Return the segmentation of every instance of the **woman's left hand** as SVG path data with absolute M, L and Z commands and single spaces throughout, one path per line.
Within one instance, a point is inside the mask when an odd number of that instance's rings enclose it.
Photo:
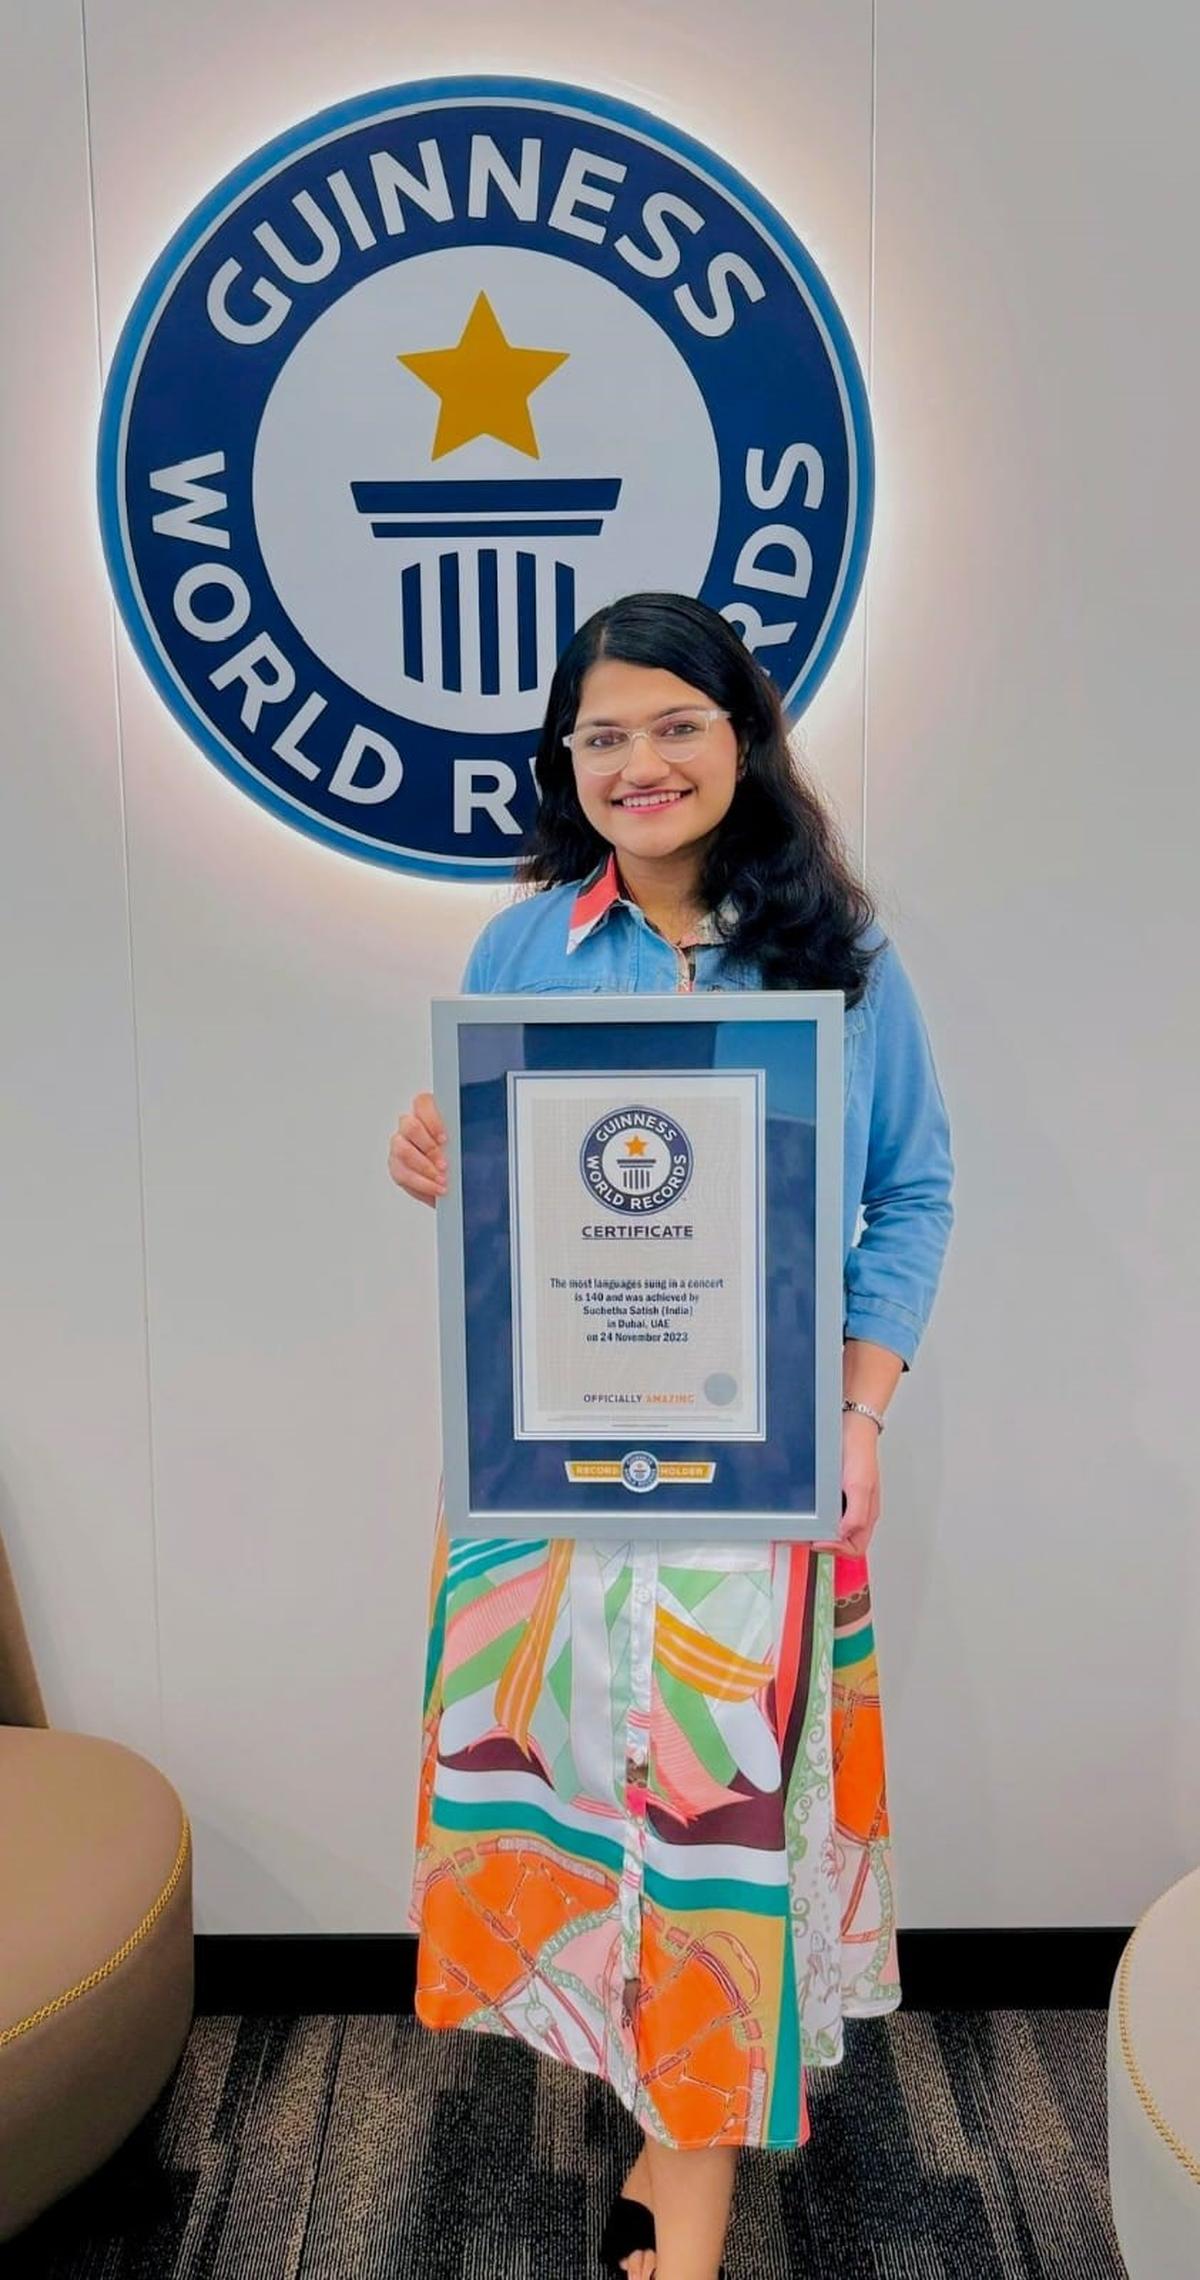
M 836 1548 L 845 1555 L 858 1557 L 866 1554 L 880 1511 L 879 1430 L 871 1419 L 852 1410 L 842 1412 L 842 1488 L 845 1504 Z

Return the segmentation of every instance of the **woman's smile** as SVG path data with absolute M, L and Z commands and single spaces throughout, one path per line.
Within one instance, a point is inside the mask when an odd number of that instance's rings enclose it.
M 630 812 L 647 811 L 659 811 L 671 806 L 692 795 L 692 787 L 650 791 L 640 791 L 630 790 L 622 794 L 614 795 L 609 804 L 617 805 Z

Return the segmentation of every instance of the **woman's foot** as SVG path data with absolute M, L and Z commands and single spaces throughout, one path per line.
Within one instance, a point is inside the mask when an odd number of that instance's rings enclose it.
M 653 2211 L 653 2198 L 648 2159 L 644 2143 L 621 2188 L 621 2196 Z M 656 2268 L 656 2251 L 652 2248 L 636 2249 L 620 2260 L 620 2268 L 627 2276 L 627 2280 L 654 2280 Z
M 729 2220 L 738 2156 L 737 2148 L 716 2146 L 694 2149 L 674 2149 L 648 2137 L 645 2141 L 660 2249 L 667 2250 L 672 2272 L 687 2272 L 692 2280 L 726 2280 L 721 2255 Z

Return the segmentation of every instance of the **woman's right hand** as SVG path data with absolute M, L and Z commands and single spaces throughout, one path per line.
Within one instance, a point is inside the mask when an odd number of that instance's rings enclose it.
M 432 1093 L 425 1092 L 414 1097 L 411 1111 L 401 1115 L 389 1145 L 388 1168 L 393 1180 L 410 1195 L 431 1205 L 447 1190 L 446 1131 Z

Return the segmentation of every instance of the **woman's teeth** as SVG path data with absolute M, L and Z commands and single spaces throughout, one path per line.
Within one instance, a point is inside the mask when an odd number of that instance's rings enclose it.
M 622 795 L 616 803 L 628 808 L 643 809 L 655 809 L 675 804 L 686 795 L 682 790 L 663 793 L 640 795 Z

